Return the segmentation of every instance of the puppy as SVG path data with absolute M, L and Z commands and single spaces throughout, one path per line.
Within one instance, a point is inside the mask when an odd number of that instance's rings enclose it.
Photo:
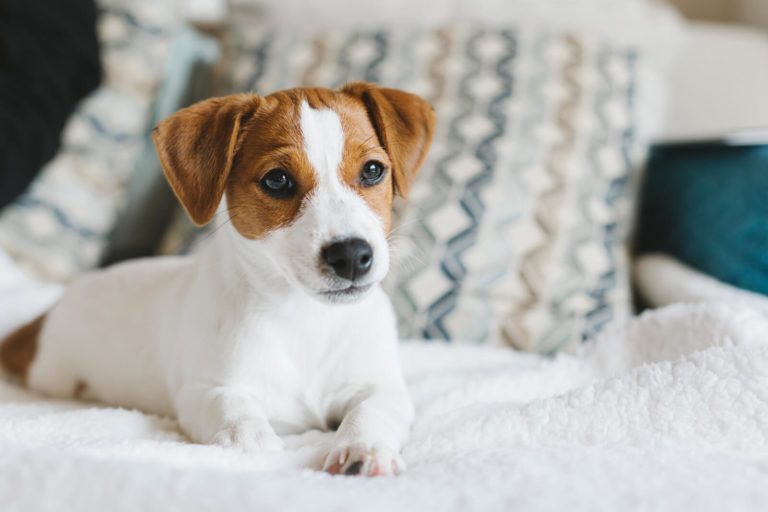
M 61 300 L 47 313 L 2 341 L 0 361 L 6 371 L 21 377 L 30 388 L 53 396 L 82 398 L 177 417 L 182 430 L 194 441 L 255 450 L 282 449 L 281 437 L 311 429 L 337 430 L 323 468 L 330 473 L 381 475 L 397 473 L 404 468 L 399 452 L 408 432 L 414 411 L 399 367 L 395 321 L 390 302 L 379 286 L 389 269 L 388 238 L 394 193 L 406 196 L 431 142 L 435 117 L 428 102 L 408 93 L 357 81 L 337 91 L 315 88 L 285 90 L 265 97 L 248 94 L 209 99 L 182 110 L 157 125 L 153 135 L 164 173 L 189 216 L 198 226 L 208 223 L 218 211 L 226 221 L 203 249 L 193 256 L 152 258 L 128 262 L 82 278 L 71 285 Z

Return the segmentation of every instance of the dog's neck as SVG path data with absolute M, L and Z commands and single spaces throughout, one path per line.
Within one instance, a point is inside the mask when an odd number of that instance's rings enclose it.
M 229 223 L 216 230 L 196 256 L 198 271 L 201 277 L 215 287 L 228 290 L 238 295 L 242 295 L 242 299 L 268 297 L 273 300 L 301 293 L 297 286 L 289 281 L 261 247 L 260 243 L 244 239 Z

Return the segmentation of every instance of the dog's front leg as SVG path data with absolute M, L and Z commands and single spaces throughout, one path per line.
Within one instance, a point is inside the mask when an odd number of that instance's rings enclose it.
M 405 469 L 400 453 L 400 449 L 408 434 L 414 413 L 410 398 L 405 390 L 374 390 L 370 395 L 351 407 L 344 417 L 336 433 L 332 447 L 325 459 L 323 470 L 333 474 L 361 475 L 372 476 L 398 474 Z
M 257 399 L 251 395 L 235 388 L 226 386 L 207 388 L 198 385 L 185 387 L 180 393 L 177 403 L 177 413 L 181 428 L 195 441 L 208 444 L 216 444 L 224 446 L 234 446 L 245 451 L 266 451 L 283 449 L 283 441 L 275 433 Z

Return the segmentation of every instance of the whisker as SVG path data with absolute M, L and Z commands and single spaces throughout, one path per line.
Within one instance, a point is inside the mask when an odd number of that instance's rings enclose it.
M 222 224 L 218 226 L 209 233 L 200 241 L 201 243 L 206 241 L 211 237 L 219 230 L 232 221 L 237 215 L 238 214 L 236 214 L 226 219 L 228 220 L 222 223 Z
M 387 234 L 387 238 L 396 233 L 421 221 L 419 218 L 415 218 L 408 221 L 400 222 L 396 225 L 390 229 L 389 233 Z
M 226 209 L 222 210 L 216 212 L 215 215 L 219 215 L 225 213 L 227 213 L 233 210 L 240 208 L 241 208 L 245 205 L 237 205 Z
M 408 236 L 397 235 L 386 239 L 390 247 L 390 252 L 394 265 L 399 268 L 411 266 L 414 260 L 423 266 L 427 263 L 420 256 L 425 256 L 412 241 Z

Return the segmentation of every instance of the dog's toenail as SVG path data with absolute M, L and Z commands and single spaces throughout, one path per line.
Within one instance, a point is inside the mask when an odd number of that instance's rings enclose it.
M 362 469 L 363 465 L 363 461 L 358 461 L 349 466 L 345 473 L 347 475 L 356 475 L 360 473 Z

